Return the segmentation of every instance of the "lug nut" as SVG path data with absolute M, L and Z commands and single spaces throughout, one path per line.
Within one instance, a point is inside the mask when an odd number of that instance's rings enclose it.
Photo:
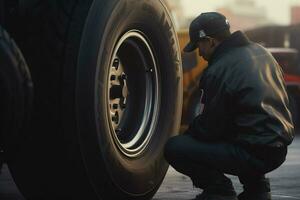
M 118 104 L 113 104 L 113 109 L 118 109 Z
M 127 79 L 127 75 L 126 74 L 122 74 L 121 77 L 122 80 L 126 80 Z
M 152 73 L 153 72 L 153 68 L 148 68 L 147 70 L 146 68 L 146 72 L 148 72 Z
M 119 62 L 120 64 L 119 59 L 115 58 L 117 59 L 114 59 L 113 64 L 113 66 L 117 71 L 119 67 Z
M 116 80 L 116 76 L 115 75 L 111 75 L 111 81 L 112 81 Z
M 117 111 L 116 113 L 113 117 L 112 115 L 112 121 L 116 123 L 117 125 L 119 122 L 119 117 Z
M 121 102 L 120 107 L 123 109 L 127 108 L 126 107 L 126 105 L 127 99 L 125 98 L 120 100 L 123 102 Z

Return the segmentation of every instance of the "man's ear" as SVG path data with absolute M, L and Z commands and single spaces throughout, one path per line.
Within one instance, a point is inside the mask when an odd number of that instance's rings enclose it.
M 210 46 L 212 47 L 216 47 L 219 43 L 216 39 L 212 38 L 210 42 Z
M 211 38 L 209 39 L 210 47 L 214 47 L 216 44 L 216 43 L 215 39 Z

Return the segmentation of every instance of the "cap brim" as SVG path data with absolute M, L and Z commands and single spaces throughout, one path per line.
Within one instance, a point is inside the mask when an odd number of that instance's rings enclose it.
M 197 44 L 190 42 L 184 47 L 183 51 L 186 52 L 191 52 L 193 51 L 197 48 Z

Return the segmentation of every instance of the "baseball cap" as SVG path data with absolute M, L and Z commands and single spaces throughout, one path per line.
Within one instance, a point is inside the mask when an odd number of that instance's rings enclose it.
M 198 17 L 194 19 L 190 25 L 189 30 L 190 41 L 185 47 L 182 51 L 189 52 L 194 51 L 197 47 L 197 42 L 202 39 L 212 36 L 217 33 L 227 29 L 229 30 L 230 26 L 228 21 L 225 16 L 219 13 L 215 12 L 207 12 L 205 13 L 201 13 Z

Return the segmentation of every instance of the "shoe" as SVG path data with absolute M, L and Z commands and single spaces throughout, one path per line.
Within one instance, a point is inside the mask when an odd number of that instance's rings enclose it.
M 202 193 L 198 195 L 193 199 L 191 200 L 238 200 L 236 195 L 223 195 L 215 194 L 211 194 L 204 192 L 202 192 Z
M 269 192 L 255 193 L 245 192 L 245 191 L 238 195 L 238 200 L 271 200 L 271 193 Z

